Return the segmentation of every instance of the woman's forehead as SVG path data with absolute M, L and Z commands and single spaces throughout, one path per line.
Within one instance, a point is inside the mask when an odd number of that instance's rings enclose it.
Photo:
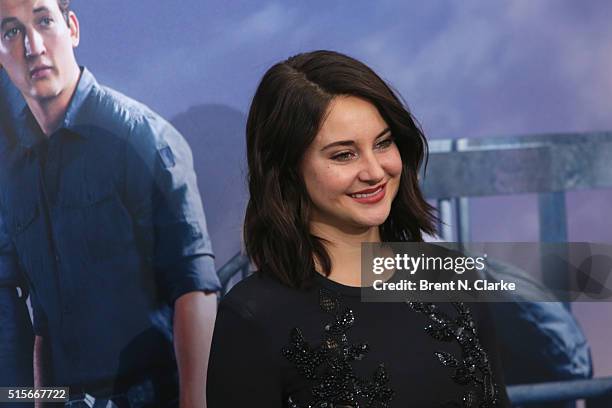
M 366 100 L 352 96 L 340 96 L 333 99 L 330 103 L 321 127 L 315 139 L 314 143 L 322 145 L 339 141 L 346 139 L 355 141 L 363 139 L 374 139 L 379 136 L 382 131 L 388 127 L 386 123 L 375 106 Z

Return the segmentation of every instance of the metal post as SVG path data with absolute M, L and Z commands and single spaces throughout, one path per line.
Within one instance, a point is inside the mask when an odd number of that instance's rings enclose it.
M 456 241 L 459 243 L 465 243 L 470 242 L 471 238 L 470 229 L 469 204 L 469 199 L 466 197 L 453 198 L 455 221 L 455 231 Z
M 540 241 L 544 243 L 567 243 L 567 228 L 565 198 L 564 192 L 553 192 L 551 193 L 542 193 L 538 195 L 540 230 Z M 548 256 L 544 257 L 541 264 L 543 275 L 543 281 L 549 288 L 554 289 L 567 293 L 569 286 L 569 274 L 567 262 L 568 256 L 568 252 L 567 247 L 560 245 L 552 251 L 548 251 Z M 570 311 L 571 307 L 569 302 L 564 302 L 565 307 Z
M 438 232 L 442 240 L 446 242 L 453 242 L 453 216 L 452 205 L 451 200 L 447 199 L 439 199 L 438 202 L 439 217 L 438 228 Z

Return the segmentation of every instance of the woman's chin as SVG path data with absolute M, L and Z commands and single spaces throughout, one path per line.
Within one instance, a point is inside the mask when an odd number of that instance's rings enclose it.
M 372 217 L 364 218 L 357 220 L 355 220 L 355 225 L 362 229 L 368 229 L 372 228 L 379 227 L 386 221 L 387 217 L 388 216 L 379 216 L 377 217 Z

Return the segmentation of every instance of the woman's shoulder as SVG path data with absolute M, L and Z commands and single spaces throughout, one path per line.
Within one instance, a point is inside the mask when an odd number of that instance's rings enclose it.
M 263 273 L 256 271 L 234 285 L 226 295 L 222 299 L 221 304 L 227 303 L 238 304 L 248 302 L 259 298 L 264 294 L 276 294 L 284 291 L 289 288 L 273 277 Z
M 309 296 L 311 291 L 306 289 L 298 289 L 292 288 L 284 284 L 274 277 L 261 272 L 256 272 L 245 278 L 236 284 L 221 301 L 219 307 L 220 311 L 229 309 L 247 319 L 258 319 L 263 318 L 268 319 L 272 315 L 297 306 Z

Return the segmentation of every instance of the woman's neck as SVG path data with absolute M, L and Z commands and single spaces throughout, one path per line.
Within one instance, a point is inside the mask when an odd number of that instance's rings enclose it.
M 310 226 L 312 234 L 322 239 L 332 264 L 331 274 L 327 277 L 336 282 L 349 286 L 361 286 L 361 242 L 381 242 L 379 227 L 364 228 L 360 230 L 344 231 L 329 225 L 315 222 L 312 222 Z

